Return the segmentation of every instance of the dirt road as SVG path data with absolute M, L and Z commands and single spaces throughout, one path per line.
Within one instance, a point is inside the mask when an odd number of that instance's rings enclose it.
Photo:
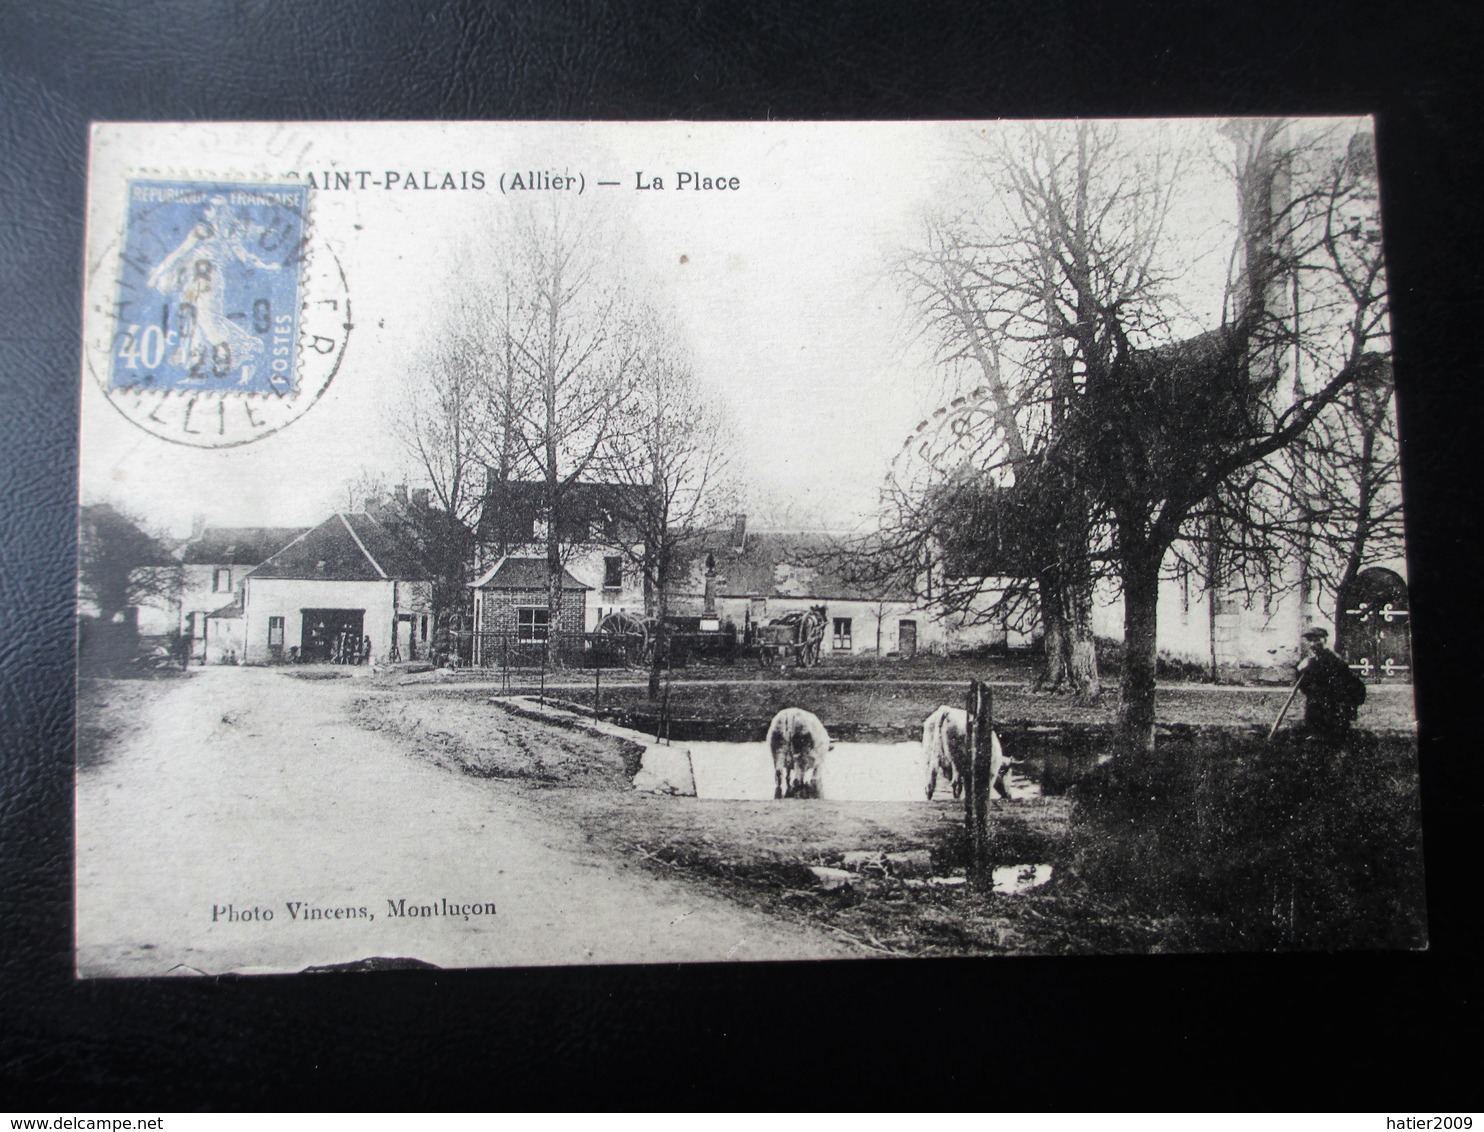
M 140 702 L 145 717 L 79 773 L 77 788 L 77 966 L 84 977 L 298 970 L 378 956 L 415 958 L 444 967 L 823 958 L 858 955 L 822 933 L 738 907 L 677 880 L 654 877 L 573 843 L 570 832 L 548 823 L 508 785 L 452 773 L 406 755 L 392 734 L 363 730 L 349 720 L 363 677 L 309 681 L 272 669 L 219 668 L 160 686 Z M 445 914 L 445 908 L 473 906 L 473 914 Z

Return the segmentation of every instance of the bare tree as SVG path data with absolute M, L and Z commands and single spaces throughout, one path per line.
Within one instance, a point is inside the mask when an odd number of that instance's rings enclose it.
M 951 401 L 912 438 L 890 484 L 891 526 L 901 535 L 936 545 L 961 567 L 944 571 L 939 602 L 969 617 L 1001 619 L 1036 601 L 1045 635 L 1045 666 L 1039 682 L 1054 689 L 1066 684 L 1087 700 L 1100 690 L 1092 627 L 1093 589 L 1108 554 L 1100 539 L 1098 506 L 1075 446 L 1068 441 L 1085 371 L 1073 331 L 1094 319 L 1096 303 L 1124 312 L 1141 332 L 1161 325 L 1171 279 L 1153 254 L 1165 225 L 1180 154 L 1171 144 L 1135 150 L 1110 126 L 1083 124 L 1028 127 L 967 153 L 964 172 L 984 188 L 979 205 L 957 217 L 937 217 L 927 223 L 920 245 L 896 265 L 933 344 Z M 1012 527 L 1014 563 L 996 552 Z M 1011 564 L 1019 584 L 985 577 Z M 910 553 L 931 562 L 932 544 Z M 991 580 L 995 597 L 986 604 L 983 588 Z M 984 569 L 973 568 L 977 544 Z
M 1338 597 L 1368 563 L 1399 557 L 1403 550 L 1402 502 L 1400 489 L 1399 448 L 1389 371 L 1376 368 L 1319 417 L 1296 460 L 1307 464 L 1309 538 L 1318 570 L 1319 581 L 1331 599 Z
M 472 302 L 449 311 L 447 328 L 432 340 L 410 376 L 408 392 L 393 428 L 441 510 L 469 524 L 477 515 L 484 479 L 487 422 L 486 405 L 490 395 L 490 334 L 486 312 Z
M 1348 389 L 1388 368 L 1380 349 L 1387 345 L 1385 292 L 1378 257 L 1359 272 L 1349 269 L 1357 230 L 1341 218 L 1364 203 L 1367 178 L 1333 136 L 1294 139 L 1283 122 L 1237 122 L 1226 129 L 1238 152 L 1234 170 L 1239 200 L 1239 260 L 1227 315 L 1217 330 L 1162 346 L 1134 347 L 1118 311 L 1102 310 L 1078 351 L 1090 359 L 1078 445 L 1098 474 L 1099 496 L 1112 514 L 1125 607 L 1125 661 L 1119 726 L 1124 750 L 1153 746 L 1158 582 L 1162 563 L 1177 540 L 1208 534 L 1209 500 L 1220 500 L 1234 529 L 1273 531 L 1273 507 L 1254 489 L 1252 470 L 1292 446 Z M 1297 380 L 1288 359 L 1301 356 L 1307 380 Z
M 378 510 L 379 517 L 397 531 L 418 556 L 430 578 L 434 641 L 451 648 L 451 633 L 468 599 L 467 584 L 474 554 L 475 528 L 488 486 L 490 453 L 510 450 L 510 439 L 499 434 L 511 425 L 510 413 L 499 410 L 510 401 L 511 372 L 503 342 L 505 325 L 496 315 L 504 310 L 498 274 L 492 284 L 465 261 L 456 274 L 466 282 L 459 300 L 445 311 L 440 329 L 431 336 L 409 372 L 405 395 L 391 426 L 428 496 Z
M 974 544 L 986 514 L 1030 555 L 1045 622 L 1077 625 L 1082 608 L 1059 608 L 1048 597 L 1081 602 L 1100 571 L 1110 567 L 1124 599 L 1125 662 L 1120 693 L 1121 747 L 1146 749 L 1153 741 L 1157 606 L 1161 570 L 1177 541 L 1220 538 L 1258 558 L 1276 546 L 1282 500 L 1264 491 L 1258 468 L 1293 445 L 1346 389 L 1376 368 L 1385 340 L 1385 302 L 1378 260 L 1356 250 L 1357 229 L 1344 218 L 1366 201 L 1357 161 L 1331 136 L 1293 140 L 1282 122 L 1236 122 L 1225 131 L 1237 156 L 1230 166 L 1240 204 L 1229 300 L 1218 326 L 1203 333 L 1180 297 L 1183 264 L 1169 234 L 1171 210 L 1186 165 L 1200 158 L 1193 146 L 1166 142 L 1132 146 L 1116 124 L 1082 123 L 1025 127 L 997 139 L 974 157 L 990 193 L 974 215 L 938 229 L 916 278 L 918 300 L 944 347 L 939 359 L 975 386 L 944 409 L 944 426 L 910 452 L 918 473 L 898 494 L 925 528 Z M 1302 357 L 1306 382 L 1294 382 L 1292 357 Z
M 342 484 L 333 501 L 333 509 L 345 512 L 361 512 L 386 497 L 391 491 L 384 472 L 363 466 L 360 471 Z
M 515 424 L 508 434 L 522 460 L 543 485 L 547 568 L 549 573 L 548 616 L 552 632 L 560 625 L 566 508 L 576 484 L 598 468 L 624 424 L 623 412 L 635 388 L 640 342 L 629 297 L 615 269 L 620 257 L 614 234 L 591 212 L 580 213 L 556 203 L 519 214 L 511 236 L 510 305 L 501 340 L 508 348 L 514 375 L 510 405 Z
M 1373 140 L 1367 128 L 1302 137 L 1287 122 L 1229 122 L 1222 131 L 1236 154 L 1228 169 L 1239 190 L 1241 225 L 1227 297 L 1232 326 L 1251 326 L 1249 366 L 1274 409 L 1319 404 L 1307 428 L 1286 446 L 1232 474 L 1192 510 L 1187 528 L 1199 529 L 1201 538 L 1177 540 L 1174 553 L 1204 579 L 1212 613 L 1212 673 L 1216 671 L 1214 619 L 1221 601 L 1268 602 L 1298 579 L 1297 589 L 1306 617 L 1324 591 L 1331 597 L 1368 562 L 1401 553 L 1401 501 Z M 1349 378 L 1338 390 L 1332 387 L 1338 373 Z
M 689 551 L 700 545 L 707 532 L 736 510 L 737 486 L 733 457 L 736 441 L 731 422 L 717 398 L 699 382 L 672 326 L 651 309 L 638 325 L 639 342 L 632 393 L 626 401 L 603 458 L 606 480 L 625 486 L 623 524 L 630 531 L 623 550 L 642 574 L 658 633 L 649 682 L 650 698 L 659 696 L 660 667 L 666 656 L 665 622 L 671 591 L 689 562 Z

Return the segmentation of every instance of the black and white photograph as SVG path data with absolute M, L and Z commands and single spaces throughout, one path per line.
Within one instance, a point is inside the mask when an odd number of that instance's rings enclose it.
M 80 979 L 412 969 L 968 957 L 1415 951 L 1428 947 L 1403 491 L 1374 122 L 1367 116 L 983 121 L 94 124 L 88 166 L 78 522 L 74 969 Z

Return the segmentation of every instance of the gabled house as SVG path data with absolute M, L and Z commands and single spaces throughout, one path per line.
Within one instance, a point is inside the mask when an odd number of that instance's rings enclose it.
M 414 660 L 427 654 L 430 631 L 429 580 L 410 549 L 371 515 L 336 513 L 315 527 L 304 531 L 246 575 L 240 597 L 209 615 L 208 657 L 219 658 L 221 649 L 239 645 L 243 663 L 271 663 L 285 660 L 326 661 L 354 646 L 364 652 L 369 639 L 369 657 L 374 660 Z
M 180 573 L 179 602 L 174 627 L 190 648 L 190 663 L 199 664 L 208 662 L 208 641 L 213 639 L 210 621 L 228 622 L 227 610 L 241 607 L 241 589 L 248 572 L 305 532 L 304 527 L 217 527 L 198 525 L 190 538 L 179 547 Z M 231 660 L 235 642 L 224 640 L 225 625 L 219 625 L 215 639 L 222 647 L 211 647 L 209 659 L 215 663 Z M 241 655 L 240 643 L 235 650 Z
M 644 615 L 649 601 L 642 570 L 636 566 L 644 545 L 638 516 L 643 514 L 647 489 L 628 485 L 578 482 L 565 486 L 553 521 L 544 484 L 527 482 L 492 482 L 488 487 L 477 529 L 476 593 L 490 594 L 491 569 L 503 561 L 523 564 L 509 567 L 503 578 L 519 580 L 524 585 L 532 571 L 539 574 L 542 593 L 546 587 L 546 542 L 550 522 L 555 521 L 562 548 L 565 576 L 592 600 L 584 600 L 581 622 L 560 631 L 592 632 L 608 614 L 621 611 Z M 476 605 L 476 632 L 496 632 Z
M 945 651 L 983 644 L 1006 643 L 1004 627 L 969 625 L 962 618 L 944 617 L 929 599 L 917 597 L 907 585 L 856 580 L 838 538 L 823 532 L 751 532 L 742 514 L 731 528 L 715 531 L 697 541 L 679 581 L 671 588 L 670 607 L 676 613 L 700 616 L 711 612 L 742 630 L 819 605 L 825 606 L 826 630 L 821 656 L 887 655 L 914 656 L 920 651 Z

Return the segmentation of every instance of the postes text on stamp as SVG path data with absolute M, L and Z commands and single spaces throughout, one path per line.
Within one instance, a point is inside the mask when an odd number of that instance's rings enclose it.
M 239 183 L 181 180 L 130 180 L 105 371 L 96 375 L 110 401 L 132 421 L 163 439 L 200 447 L 232 447 L 269 435 L 303 414 L 325 390 L 339 365 L 350 326 L 348 297 L 336 257 L 312 243 L 308 216 L 309 188 L 303 183 Z

